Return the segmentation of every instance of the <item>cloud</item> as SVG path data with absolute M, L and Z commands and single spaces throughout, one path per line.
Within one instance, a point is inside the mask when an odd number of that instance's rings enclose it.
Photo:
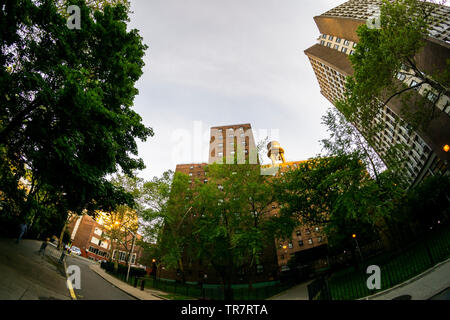
M 142 174 L 145 178 L 160 174 L 165 170 L 175 168 L 177 160 L 170 159 L 171 150 L 176 147 L 170 136 L 176 130 L 193 130 L 193 121 L 200 120 L 207 126 L 241 123 L 251 123 L 255 129 L 279 129 L 281 143 L 286 150 L 288 159 L 299 160 L 315 156 L 320 150 L 319 140 L 327 135 L 319 117 L 332 105 L 321 96 L 318 84 L 308 60 L 302 51 L 315 43 L 319 33 L 312 16 L 319 15 L 344 1 L 250 0 L 189 0 L 134 0 L 132 6 L 131 27 L 139 29 L 149 49 L 145 58 L 146 64 L 143 76 L 138 83 L 140 93 L 135 102 L 135 108 L 142 116 L 146 124 L 154 127 L 156 135 L 145 143 L 139 143 L 140 153 L 148 167 Z M 207 152 L 203 152 L 203 161 L 208 161 Z

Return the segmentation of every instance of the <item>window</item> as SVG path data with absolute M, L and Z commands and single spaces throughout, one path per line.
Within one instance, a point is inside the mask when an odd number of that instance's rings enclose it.
M 325 34 L 323 34 L 322 37 L 324 39 L 326 39 L 327 35 Z
M 301 232 L 302 231 L 298 230 L 296 232 L 297 237 L 300 237 L 301 236 Z
M 220 139 L 218 140 L 223 140 L 223 136 L 221 135 L 220 134 L 218 138 Z
M 397 74 L 397 79 L 401 81 L 402 81 L 406 78 L 405 74 L 404 74 L 400 72 Z
M 218 157 L 223 157 L 223 152 L 218 152 Z
M 223 190 L 223 186 L 220 184 L 219 183 L 218 188 L 219 190 Z
M 437 95 L 431 91 L 429 91 L 427 95 L 427 97 L 430 101 L 434 103 L 436 101 L 437 97 Z
M 338 50 L 339 49 L 339 45 L 335 44 L 334 47 L 334 49 Z
M 99 245 L 100 240 L 98 238 L 94 237 L 92 237 L 91 240 L 91 242 L 97 245 Z
M 194 174 L 190 173 L 189 172 L 189 176 L 192 176 Z
M 192 166 L 190 166 L 191 171 L 194 167 Z
M 306 229 L 305 232 L 306 234 L 310 234 L 311 233 L 309 229 Z
M 322 238 L 320 235 L 317 239 L 318 243 L 321 243 L 322 242 Z
M 204 184 L 205 184 L 209 181 L 206 179 L 203 180 Z
M 245 135 L 246 134 L 242 133 L 241 132 L 240 137 L 245 137 Z
M 347 40 L 345 40 L 344 43 L 344 45 L 348 46 L 349 45 L 349 41 Z
M 410 87 L 416 86 L 418 83 L 414 80 L 412 80 L 410 84 Z M 416 87 L 415 89 L 416 91 L 418 87 Z
M 353 44 L 353 48 L 356 48 L 357 44 L 355 41 Z
M 102 235 L 102 230 L 96 227 L 94 233 L 100 236 Z
M 331 43 L 329 42 L 328 41 L 326 46 L 328 47 L 331 47 Z
M 291 249 L 293 248 L 293 244 L 291 242 L 288 244 L 288 248 Z
M 321 45 L 324 45 L 325 43 L 324 39 L 323 41 L 322 39 L 320 42 Z
M 350 55 L 353 55 L 354 54 L 354 50 L 351 50 L 350 53 Z
M 347 52 L 347 48 L 343 47 L 342 46 L 341 52 L 346 53 Z
M 338 43 L 342 42 L 341 41 L 341 38 L 338 38 L 337 36 L 336 41 Z
M 235 153 L 235 151 L 231 151 L 230 154 L 230 155 L 234 155 Z
M 315 232 L 319 232 L 319 227 L 315 227 Z
M 313 244 L 313 239 L 311 238 L 309 238 L 308 241 L 309 244 Z
M 229 138 L 234 138 L 234 134 L 229 134 Z
M 299 246 L 303 246 L 303 240 L 299 240 L 298 243 Z
M 332 39 L 334 38 L 331 34 L 328 39 L 330 40 L 334 40 Z
M 224 147 L 223 146 L 223 143 L 219 143 L 218 146 L 220 148 Z

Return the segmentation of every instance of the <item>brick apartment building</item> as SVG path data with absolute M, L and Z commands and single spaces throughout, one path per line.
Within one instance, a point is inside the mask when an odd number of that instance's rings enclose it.
M 293 233 L 291 241 L 281 242 L 269 238 L 261 256 L 260 263 L 257 267 L 256 281 L 267 281 L 276 280 L 281 272 L 289 270 L 288 263 L 289 259 L 303 252 L 315 250 L 319 247 L 326 246 L 326 240 L 317 227 L 300 226 Z M 239 156 L 235 152 L 240 152 L 244 159 L 258 164 L 256 148 L 250 124 L 219 126 L 211 128 L 209 163 L 233 163 L 236 155 L 239 164 Z M 213 270 L 205 269 L 201 261 L 196 261 L 190 257 L 184 257 L 185 275 L 187 281 L 205 281 L 204 275 L 207 274 L 207 282 L 218 283 L 220 279 Z M 191 185 L 196 179 L 208 184 L 208 177 L 205 169 L 208 163 L 193 163 L 191 164 L 178 164 L 175 171 L 183 173 L 191 177 Z M 296 168 L 298 164 L 305 161 L 285 162 L 284 157 L 284 150 L 281 151 L 281 163 L 275 163 L 275 156 L 269 152 L 268 156 L 272 159 L 272 165 L 262 165 L 263 169 L 273 166 L 278 167 L 280 175 L 287 170 Z M 159 277 L 173 279 L 178 279 L 176 270 L 162 269 Z M 311 262 L 314 268 L 326 267 L 326 258 Z M 278 205 L 274 203 L 270 214 L 277 215 L 280 209 Z M 238 274 L 235 283 L 244 280 Z
M 97 220 L 88 215 L 85 214 L 72 219 L 67 228 L 71 237 L 72 245 L 81 249 L 82 256 L 96 261 L 109 260 L 113 254 L 117 258 L 120 264 L 127 264 L 128 250 L 123 245 L 119 245 L 117 249 L 111 247 L 111 241 L 106 237 L 104 224 L 101 218 Z M 136 244 L 131 259 L 131 265 L 142 267 L 138 262 L 143 253 L 143 248 L 137 245 Z M 132 235 L 130 233 L 129 238 L 125 239 L 127 243 L 131 243 L 132 239 Z M 141 237 L 138 233 L 137 240 L 141 239 Z

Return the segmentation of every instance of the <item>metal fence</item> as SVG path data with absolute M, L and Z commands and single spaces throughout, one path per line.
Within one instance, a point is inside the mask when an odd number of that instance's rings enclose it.
M 191 284 L 187 283 L 183 284 L 172 280 L 153 279 L 147 278 L 144 279 L 140 278 L 136 281 L 139 287 L 140 281 L 145 280 L 145 287 L 156 289 L 169 293 L 182 296 L 206 300 L 225 300 L 224 291 L 224 287 L 219 285 L 213 285 Z M 233 296 L 233 300 L 263 300 L 271 297 L 291 287 L 291 285 L 275 283 L 264 285 L 256 284 L 252 287 L 234 286 L 232 288 Z
M 447 226 L 418 240 L 406 247 L 400 250 L 383 253 L 365 261 L 358 266 L 348 268 L 334 273 L 328 277 L 324 277 L 313 282 L 308 286 L 309 298 L 323 300 L 351 300 L 365 297 L 390 288 L 407 280 L 419 274 L 432 267 L 436 264 L 450 257 L 450 227 Z M 369 276 L 366 272 L 368 266 L 375 265 L 380 266 L 381 276 L 381 288 L 369 290 L 366 283 Z

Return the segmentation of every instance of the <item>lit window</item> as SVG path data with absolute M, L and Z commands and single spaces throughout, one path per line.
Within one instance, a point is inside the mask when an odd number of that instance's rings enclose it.
M 336 41 L 338 43 L 342 42 L 341 41 L 341 38 L 338 38 L 337 36 Z
M 335 44 L 334 47 L 334 49 L 338 50 L 339 49 L 339 45 Z
M 343 47 L 342 46 L 341 52 L 346 53 L 347 52 L 347 48 Z
M 218 152 L 218 156 L 221 157 L 223 156 L 223 152 Z
M 351 50 L 350 53 L 350 55 L 353 55 L 354 54 L 354 50 Z
M 322 37 L 324 39 L 326 39 L 327 35 L 325 34 L 323 34 Z
M 345 40 L 344 43 L 344 45 L 348 46 L 349 45 L 349 41 L 347 40 Z
M 309 244 L 313 244 L 313 239 L 311 238 L 309 238 L 308 241 Z
M 327 42 L 327 47 L 331 47 L 331 43 L 329 42 Z
M 302 231 L 298 230 L 297 229 L 296 234 L 298 237 L 301 236 L 301 232 Z
M 328 39 L 330 40 L 334 40 L 332 39 L 334 38 L 331 34 Z
M 292 249 L 293 248 L 293 244 L 291 243 L 289 243 L 288 246 L 289 249 Z

